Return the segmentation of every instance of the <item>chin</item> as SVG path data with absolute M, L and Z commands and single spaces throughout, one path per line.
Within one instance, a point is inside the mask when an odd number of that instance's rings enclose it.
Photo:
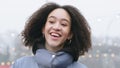
M 51 44 L 52 47 L 59 47 L 61 45 Z
M 49 44 L 50 46 L 55 47 L 59 47 L 61 45 L 59 44 L 53 43 L 55 44 Z

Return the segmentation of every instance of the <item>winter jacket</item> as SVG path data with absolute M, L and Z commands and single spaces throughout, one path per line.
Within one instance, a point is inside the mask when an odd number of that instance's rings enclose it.
M 11 68 L 88 68 L 86 66 L 78 62 L 73 62 L 73 60 L 72 56 L 65 52 L 56 52 L 58 53 L 51 52 L 45 49 L 39 49 L 35 52 L 37 53 L 33 56 L 29 56 L 23 57 L 15 61 L 13 65 L 12 64 Z

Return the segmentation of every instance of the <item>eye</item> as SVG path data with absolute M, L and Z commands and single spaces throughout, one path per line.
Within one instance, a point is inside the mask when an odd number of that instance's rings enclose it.
M 53 18 L 49 18 L 48 21 L 50 24 L 54 24 L 56 20 Z
M 67 26 L 67 24 L 65 23 L 61 23 L 62 26 Z
M 68 26 L 68 22 L 64 21 L 61 21 L 61 25 L 64 26 Z
M 55 22 L 53 21 L 47 21 L 52 24 Z

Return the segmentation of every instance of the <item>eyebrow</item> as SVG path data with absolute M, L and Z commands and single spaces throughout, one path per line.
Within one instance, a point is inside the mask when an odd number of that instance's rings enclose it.
M 62 18 L 63 21 L 71 22 L 67 20 L 68 19 Z M 53 18 L 58 19 L 54 16 L 50 16 L 50 17 L 47 18 Z

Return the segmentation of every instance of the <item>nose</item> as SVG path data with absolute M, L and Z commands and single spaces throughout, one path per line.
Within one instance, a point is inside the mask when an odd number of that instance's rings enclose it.
M 61 30 L 61 27 L 59 22 L 56 22 L 53 27 L 54 30 L 59 31 Z

